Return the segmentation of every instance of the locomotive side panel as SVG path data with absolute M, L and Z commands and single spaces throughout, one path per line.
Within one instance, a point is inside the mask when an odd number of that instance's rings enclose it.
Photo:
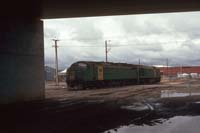
M 105 68 L 104 71 L 104 79 L 107 80 L 121 80 L 136 79 L 137 77 L 137 69 L 124 68 L 122 67 L 118 68 L 114 68 L 110 67 L 111 68 Z

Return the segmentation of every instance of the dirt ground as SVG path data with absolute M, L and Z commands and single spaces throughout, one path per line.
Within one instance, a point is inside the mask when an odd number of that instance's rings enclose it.
M 119 87 L 115 87 L 87 90 L 75 90 L 77 91 L 68 90 L 65 83 L 60 83 L 58 87 L 52 82 L 46 83 L 45 95 L 46 99 L 41 101 L 35 101 L 23 103 L 1 106 L 0 109 L 0 132 L 5 133 L 28 133 L 81 133 L 85 132 L 90 133 L 99 133 L 103 132 L 108 133 L 120 133 L 120 127 L 132 125 L 137 126 L 147 125 L 153 127 L 158 124 L 162 124 L 166 120 L 168 120 L 177 116 L 200 116 L 200 79 L 191 79 L 189 80 L 163 80 L 160 84 L 146 85 L 135 85 Z M 199 129 L 195 130 L 192 128 L 192 132 L 198 132 Z M 139 132 L 143 132 L 143 128 L 141 128 Z M 178 123 L 182 123 L 179 120 Z M 133 130 L 129 131 L 133 133 Z
M 192 79 L 190 80 L 170 80 L 172 81 L 166 80 L 162 80 L 160 83 L 151 85 L 135 85 L 119 87 L 113 87 L 97 89 L 96 88 L 89 90 L 77 90 L 73 91 L 68 89 L 66 84 L 64 82 L 60 83 L 59 82 L 59 86 L 56 86 L 54 82 L 49 82 L 46 84 L 45 95 L 46 99 L 53 99 L 68 100 L 85 99 L 102 100 L 107 101 L 112 100 L 110 101 L 123 99 L 123 100 L 132 98 L 138 100 L 153 99 L 151 98 L 159 99 L 163 96 L 171 93 L 200 93 L 200 79 Z M 180 97 L 182 96 L 178 96 L 176 97 Z M 167 98 L 166 96 L 164 97 Z

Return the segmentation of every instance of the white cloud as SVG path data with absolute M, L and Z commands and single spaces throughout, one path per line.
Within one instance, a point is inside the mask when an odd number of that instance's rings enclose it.
M 200 65 L 199 59 L 200 49 L 200 38 L 199 40 L 200 32 L 200 12 L 190 12 L 186 13 L 178 13 L 156 14 L 137 15 L 119 16 L 100 17 L 80 18 L 62 19 L 48 20 L 44 20 L 45 51 L 45 60 L 47 65 L 53 65 L 54 61 L 54 50 L 52 47 L 53 43 L 52 38 L 56 38 L 60 39 L 59 46 L 59 66 L 62 68 L 69 66 L 73 62 L 81 60 L 92 60 L 101 61 L 105 59 L 104 40 L 111 40 L 109 43 L 111 50 L 108 55 L 110 61 L 119 62 L 137 63 L 140 57 L 144 64 L 150 64 L 163 65 L 167 57 L 172 65 Z

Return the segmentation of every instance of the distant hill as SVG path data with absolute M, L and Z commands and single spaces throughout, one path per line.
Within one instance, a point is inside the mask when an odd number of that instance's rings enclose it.
M 56 78 L 54 78 L 55 73 L 55 69 L 51 67 L 47 66 L 45 66 L 45 80 L 48 81 L 52 81 Z

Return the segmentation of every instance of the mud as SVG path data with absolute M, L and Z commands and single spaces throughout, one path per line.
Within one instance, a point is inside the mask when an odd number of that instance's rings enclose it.
M 18 104 L 6 105 L 0 107 L 0 132 L 5 133 L 61 133 L 81 133 L 85 132 L 90 133 L 120 133 L 141 132 L 159 132 L 161 131 L 165 133 L 170 132 L 179 132 L 184 131 L 197 132 L 200 128 L 196 125 L 200 124 L 200 100 L 199 91 L 200 85 L 198 80 L 193 82 L 193 83 L 188 90 L 188 85 L 186 81 L 173 82 L 173 86 L 170 82 L 153 85 L 128 86 L 124 87 L 102 89 L 79 91 L 68 91 L 64 84 L 57 87 L 52 85 L 48 85 L 46 91 L 46 100 L 23 103 Z M 190 124 L 192 120 L 195 124 Z M 185 126 L 187 129 L 183 130 Z

